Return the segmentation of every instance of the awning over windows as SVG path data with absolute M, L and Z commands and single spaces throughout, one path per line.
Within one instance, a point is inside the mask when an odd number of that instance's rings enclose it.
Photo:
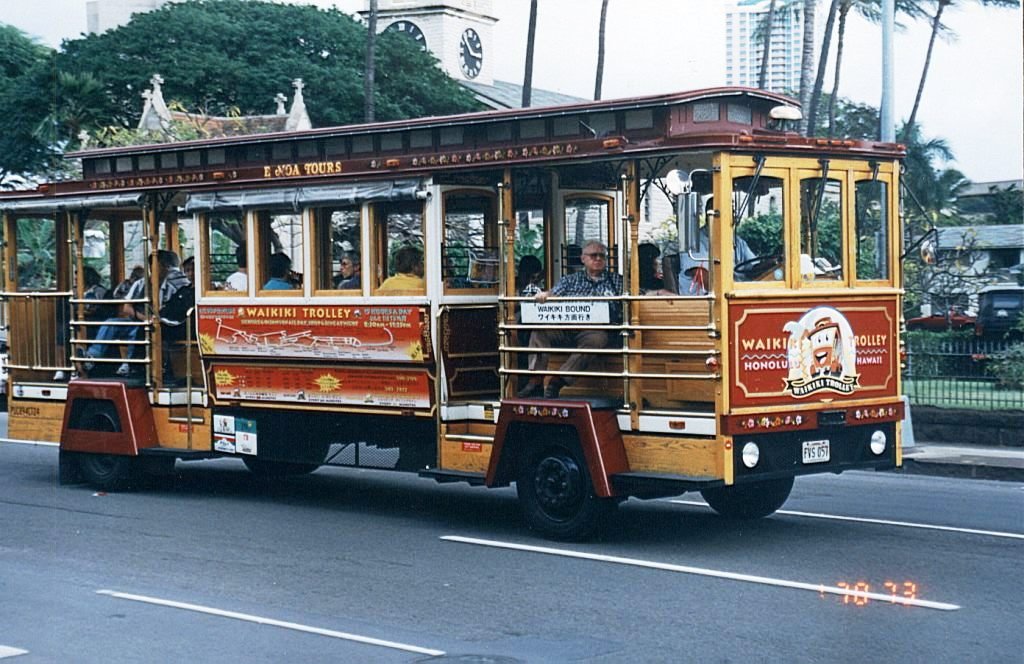
M 345 205 L 354 205 L 366 202 L 397 201 L 408 201 L 424 197 L 422 182 L 418 179 L 401 180 L 273 189 L 226 191 L 190 194 L 185 206 L 185 212 L 206 212 L 222 210 L 239 210 L 249 208 L 286 208 L 297 211 L 311 205 L 331 203 Z
M 136 193 L 126 193 L 116 194 L 112 193 L 92 196 L 78 196 L 74 197 L 9 200 L 0 199 L 0 212 L 7 213 L 22 213 L 51 214 L 56 212 L 129 207 L 142 207 L 144 195 Z

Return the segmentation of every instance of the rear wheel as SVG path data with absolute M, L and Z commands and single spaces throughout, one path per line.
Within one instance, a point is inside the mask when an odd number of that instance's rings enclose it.
M 136 457 L 103 454 L 83 453 L 78 456 L 78 462 L 82 475 L 88 483 L 102 490 L 109 491 L 121 489 L 128 485 L 137 475 Z
M 789 497 L 794 481 L 793 477 L 785 478 L 754 483 L 707 489 L 701 490 L 701 495 L 714 511 L 723 516 L 738 519 L 755 519 L 765 517 L 777 511 Z
M 102 490 L 115 490 L 123 488 L 136 478 L 138 469 L 135 457 L 123 455 L 80 453 L 78 457 L 78 465 L 82 475 L 88 483 Z M 90 431 L 112 433 L 120 431 L 116 411 L 112 403 L 106 402 L 90 403 L 82 410 L 78 428 Z
M 578 445 L 574 442 L 562 442 L 530 448 L 520 466 L 517 482 L 517 492 L 525 520 L 531 528 L 550 538 L 564 540 L 579 540 L 591 536 L 616 507 L 616 501 L 611 498 L 601 498 L 595 495 L 590 475 Z

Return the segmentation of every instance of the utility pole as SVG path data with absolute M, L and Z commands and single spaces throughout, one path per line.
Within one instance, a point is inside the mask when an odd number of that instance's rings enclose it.
M 893 71 L 894 51 L 893 41 L 895 14 L 895 0 L 882 0 L 882 89 L 880 109 L 880 140 L 884 142 L 893 142 L 895 138 L 895 122 L 893 110 L 894 102 L 894 90 Z

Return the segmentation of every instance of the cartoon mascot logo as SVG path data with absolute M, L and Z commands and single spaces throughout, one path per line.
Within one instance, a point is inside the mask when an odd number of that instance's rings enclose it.
M 789 374 L 785 381 L 787 389 L 796 397 L 803 397 L 819 391 L 828 390 L 842 394 L 851 394 L 858 386 L 859 376 L 856 372 L 856 350 L 853 341 L 853 331 L 847 319 L 836 309 L 829 307 L 817 307 L 805 313 L 799 320 L 787 323 L 783 329 L 790 335 L 788 345 L 788 358 Z

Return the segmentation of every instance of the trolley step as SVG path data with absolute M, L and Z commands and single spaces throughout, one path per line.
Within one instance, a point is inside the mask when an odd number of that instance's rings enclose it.
M 687 492 L 706 488 L 718 479 L 710 476 L 693 476 L 670 474 L 633 472 L 613 474 L 610 479 L 613 486 L 617 492 L 641 498 L 649 498 L 673 496 Z
M 482 473 L 477 473 L 458 471 L 452 471 L 436 469 L 419 470 L 418 476 L 433 479 L 439 483 L 444 483 L 465 482 L 475 486 L 482 486 L 485 481 L 485 475 Z

